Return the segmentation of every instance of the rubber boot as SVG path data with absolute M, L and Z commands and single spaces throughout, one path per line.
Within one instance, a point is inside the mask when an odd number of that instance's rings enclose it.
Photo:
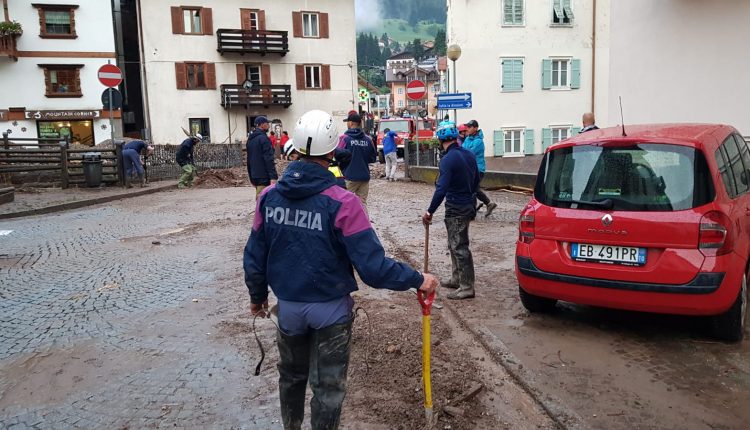
M 485 218 L 490 216 L 491 214 L 497 206 L 497 204 L 493 202 L 490 202 L 487 206 L 486 212 L 484 216 L 485 216 Z
M 305 394 L 307 385 L 309 369 L 310 335 L 289 336 L 277 329 L 277 342 L 280 356 L 278 365 L 279 375 L 279 388 L 281 412 L 284 430 L 300 430 L 304 417 Z
M 125 178 L 125 184 L 126 188 L 132 188 L 131 177 L 130 175 L 126 175 Z
M 336 430 L 339 425 L 342 406 L 346 391 L 346 382 L 350 351 L 352 319 L 344 323 L 336 324 L 313 332 L 310 366 L 310 383 L 313 393 L 313 397 L 311 401 L 311 426 L 313 430 Z
M 146 183 L 145 176 L 142 174 L 140 174 L 138 175 L 139 179 L 139 183 L 141 188 L 147 187 L 148 186 Z

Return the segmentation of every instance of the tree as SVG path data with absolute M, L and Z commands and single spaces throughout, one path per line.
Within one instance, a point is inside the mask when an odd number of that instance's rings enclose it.
M 423 53 L 423 48 L 422 44 L 421 39 L 417 38 L 415 38 L 412 43 L 411 47 L 411 51 L 414 56 L 416 60 L 418 60 L 422 59 Z
M 446 43 L 446 34 L 444 30 L 439 30 L 436 35 L 435 38 L 434 52 L 439 56 L 445 56 L 447 48 Z

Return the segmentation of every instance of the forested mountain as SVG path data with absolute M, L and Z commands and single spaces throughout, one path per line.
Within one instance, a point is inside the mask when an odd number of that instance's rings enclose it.
M 383 14 L 383 18 L 400 19 L 406 20 L 409 24 L 414 25 L 420 21 L 427 21 L 445 24 L 446 20 L 446 0 L 378 0 L 381 6 L 381 10 Z

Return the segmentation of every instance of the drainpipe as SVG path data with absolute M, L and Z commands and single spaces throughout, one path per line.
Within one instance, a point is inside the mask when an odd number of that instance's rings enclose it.
M 10 21 L 9 15 L 8 4 L 7 0 L 0 0 L 1 1 L 3 2 L 4 17 L 6 22 Z
M 597 0 L 593 0 L 592 25 L 592 69 L 591 73 L 592 77 L 591 90 L 591 108 L 590 110 L 593 114 L 595 111 L 595 99 L 596 89 L 595 85 L 596 81 L 596 37 L 597 15 Z
M 142 23 L 141 4 L 141 0 L 136 0 L 136 11 L 139 36 L 140 64 L 141 84 L 142 88 L 145 125 L 149 135 L 148 138 L 153 144 L 150 112 L 146 67 L 146 60 L 144 46 L 143 27 Z

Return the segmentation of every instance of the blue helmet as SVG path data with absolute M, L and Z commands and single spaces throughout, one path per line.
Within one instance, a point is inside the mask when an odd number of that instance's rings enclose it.
M 459 134 L 454 122 L 450 121 L 442 121 L 439 126 L 436 132 L 437 138 L 441 141 L 456 139 L 458 138 Z

